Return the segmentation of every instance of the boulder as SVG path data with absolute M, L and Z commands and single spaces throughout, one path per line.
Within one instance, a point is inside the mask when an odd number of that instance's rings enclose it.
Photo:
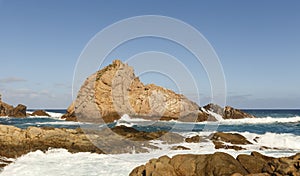
M 223 153 L 218 152 L 213 154 L 199 155 L 185 154 L 181 155 L 177 155 L 171 158 L 164 156 L 157 159 L 151 160 L 147 163 L 134 169 L 130 174 L 130 176 L 153 175 L 159 175 L 182 176 L 180 175 L 188 176 L 192 176 L 213 175 L 217 176 L 226 175 L 230 175 L 236 173 L 247 174 L 248 172 L 244 169 L 242 165 L 230 155 Z
M 213 104 L 209 104 L 203 107 L 205 110 L 213 112 L 222 116 L 223 119 L 235 119 L 250 118 L 254 118 L 256 117 L 252 115 L 244 112 L 242 111 L 229 106 L 227 106 L 224 108 L 220 107 L 219 105 Z
M 31 115 L 34 116 L 45 116 L 50 117 L 50 115 L 46 112 L 43 110 L 38 110 L 34 111 Z
M 173 146 L 172 145 L 171 150 L 190 150 L 190 148 L 183 146 Z
M 190 137 L 189 137 L 185 139 L 185 142 L 190 143 L 199 143 L 201 139 L 202 138 L 198 135 Z
M 19 104 L 20 105 L 16 105 L 18 106 L 14 108 L 11 114 L 8 114 L 9 117 L 12 117 L 23 118 L 27 116 L 26 111 L 27 107 L 25 105 Z
M 275 176 L 287 175 L 300 176 L 300 153 L 289 157 L 274 158 L 266 156 L 256 152 L 254 152 L 249 155 L 241 154 L 235 159 L 230 155 L 221 152 L 217 152 L 213 154 L 199 155 L 187 154 L 177 155 L 171 158 L 167 156 L 163 156 L 157 159 L 152 159 L 144 165 L 139 166 L 132 170 L 130 176 L 152 175 L 191 176 L 200 176 L 204 175 L 219 176 Z
M 241 154 L 237 156 L 237 159 L 248 172 L 251 173 L 255 174 L 257 173 L 261 173 L 267 168 L 265 167 L 269 167 L 267 161 L 264 160 L 260 158 L 256 158 L 255 156 L 251 155 L 250 155 Z
M 252 143 L 248 141 L 245 137 L 237 133 L 227 133 L 221 132 L 217 132 L 213 134 L 210 137 L 212 141 L 220 141 L 228 143 L 241 145 L 252 144 Z
M 15 108 L 11 105 L 8 104 L 1 101 L 0 102 L 0 116 L 6 116 L 13 117 L 22 118 L 27 116 L 26 111 L 27 107 L 24 105 L 20 104 L 16 107 Z
M 0 116 L 8 116 L 8 115 L 13 113 L 13 108 L 14 110 L 13 106 L 12 106 L 1 101 L 0 102 Z

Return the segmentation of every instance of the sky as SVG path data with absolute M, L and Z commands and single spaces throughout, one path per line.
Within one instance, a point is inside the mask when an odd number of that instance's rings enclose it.
M 238 108 L 300 108 L 300 2 L 296 0 L 283 1 L 275 0 L 268 0 L 240 1 L 236 0 L 218 1 L 147 1 L 143 0 L 119 1 L 106 1 L 49 0 L 0 0 L 0 92 L 4 101 L 14 105 L 21 103 L 26 105 L 30 108 L 66 109 L 72 101 L 72 84 L 78 58 L 90 40 L 98 33 L 110 25 L 127 18 L 144 15 L 162 15 L 180 20 L 194 27 L 205 37 L 214 49 L 218 56 L 223 69 L 226 82 L 226 104 Z M 170 54 L 168 55 L 151 53 L 143 57 L 151 61 L 151 56 L 159 58 L 174 56 L 190 71 L 198 89 L 189 89 L 188 78 L 178 74 L 174 76 L 152 73 L 140 75 L 142 81 L 146 83 L 154 83 L 168 88 L 183 94 L 194 101 L 195 95 L 200 95 L 199 105 L 203 105 L 211 101 L 211 89 L 208 76 L 203 66 L 194 64 L 196 58 L 181 46 L 173 42 L 157 38 L 150 37 L 130 41 L 121 45 L 109 55 L 103 65 L 99 65 L 99 70 L 116 58 L 126 61 L 142 52 L 154 51 Z M 179 89 L 175 84 L 179 82 L 185 85 Z M 135 69 L 142 73 L 143 65 Z M 158 64 L 157 65 L 168 67 L 168 64 Z M 179 72 L 174 68 L 173 73 Z

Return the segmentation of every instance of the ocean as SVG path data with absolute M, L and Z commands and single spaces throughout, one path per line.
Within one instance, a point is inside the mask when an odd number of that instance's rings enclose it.
M 17 175 L 27 176 L 42 175 L 67 175 L 65 176 L 74 175 L 78 176 L 91 175 L 117 175 L 115 176 L 127 175 L 137 166 L 144 164 L 150 159 L 165 155 L 172 156 L 183 153 L 203 154 L 212 153 L 219 151 L 228 153 L 235 157 L 240 154 L 248 154 L 253 151 L 257 151 L 263 154 L 276 157 L 289 156 L 300 152 L 300 110 L 264 110 L 260 109 L 256 110 L 243 110 L 258 117 L 253 119 L 223 120 L 219 122 L 209 122 L 187 123 L 175 121 L 163 122 L 156 122 L 139 119 L 133 119 L 126 115 L 116 122 L 106 125 L 112 127 L 122 125 L 128 126 L 145 131 L 151 131 L 166 130 L 181 134 L 183 136 L 188 137 L 196 135 L 207 136 L 215 131 L 239 133 L 246 137 L 253 144 L 245 146 L 246 150 L 237 151 L 229 149 L 214 149 L 214 145 L 209 141 L 198 143 L 186 143 L 176 144 L 190 148 L 192 150 L 170 150 L 172 144 L 165 144 L 160 141 L 153 141 L 152 144 L 157 146 L 161 149 L 152 150 L 148 153 L 136 153 L 112 155 L 104 154 L 80 153 L 70 153 L 64 149 L 50 149 L 45 153 L 38 151 L 31 152 L 16 159 L 12 159 L 13 163 L 5 167 L 2 171 L 0 175 L 6 176 Z M 35 126 L 39 127 L 48 126 L 62 128 L 76 128 L 82 126 L 95 126 L 95 124 L 87 123 L 70 122 L 59 119 L 66 110 L 46 110 L 52 117 L 30 117 L 22 119 L 4 117 L 0 119 L 0 124 L 11 125 L 21 128 L 26 128 L 29 126 Z

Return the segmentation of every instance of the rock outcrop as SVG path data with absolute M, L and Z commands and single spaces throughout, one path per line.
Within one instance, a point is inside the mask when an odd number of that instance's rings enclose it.
M 43 110 L 37 110 L 35 111 L 30 115 L 35 116 L 41 116 L 50 117 L 50 115 L 46 112 Z
M 127 114 L 133 117 L 138 117 L 154 119 L 169 120 L 173 119 L 185 121 L 197 121 L 199 108 L 197 104 L 189 100 L 184 96 L 167 89 L 157 86 L 153 84 L 145 85 L 134 74 L 133 68 L 125 64 L 118 60 L 115 60 L 112 64 L 92 75 L 87 79 L 81 88 L 75 101 L 67 111 L 70 117 L 75 116 L 81 121 L 96 121 L 101 117 L 106 122 L 111 122 L 120 118 L 123 114 Z M 95 118 L 91 119 L 91 117 L 97 117 Z
M 88 77 L 80 89 L 77 96 L 76 100 L 71 104 L 63 118 L 67 120 L 77 121 L 98 122 L 96 123 L 111 122 L 119 119 L 123 114 L 127 114 L 132 117 L 136 117 L 157 120 L 174 120 L 195 122 L 205 121 L 211 119 L 211 115 L 205 110 L 211 110 L 210 106 L 203 110 L 195 103 L 187 99 L 184 95 L 178 94 L 170 90 L 151 84 L 145 85 L 135 76 L 133 68 L 123 63 L 119 60 L 115 60 L 113 63 L 99 71 Z M 223 109 L 219 108 L 218 113 L 224 115 L 225 118 L 235 118 L 254 117 L 247 114 L 229 107 Z
M 239 155 L 236 160 L 230 155 L 221 152 L 217 152 L 213 154 L 199 155 L 186 154 L 182 155 L 177 155 L 171 158 L 167 156 L 163 156 L 157 159 L 152 159 L 144 165 L 136 167 L 130 174 L 130 176 L 166 175 L 171 176 L 201 176 L 205 175 L 224 176 L 241 176 L 245 175 L 250 176 L 258 176 L 287 175 L 300 176 L 300 166 L 299 161 L 300 157 L 300 153 L 289 157 L 276 158 L 268 157 L 256 152 L 252 152 L 251 155 Z
M 248 141 L 245 137 L 237 133 L 229 133 L 217 132 L 213 134 L 209 137 L 211 139 L 215 146 L 215 149 L 219 149 L 221 148 L 228 149 L 241 150 L 246 149 L 238 145 L 243 145 L 252 144 L 252 143 Z
M 227 106 L 224 108 L 220 107 L 219 105 L 213 104 L 209 104 L 203 107 L 206 111 L 210 111 L 220 115 L 224 119 L 234 119 L 251 118 L 256 118 L 253 115 L 246 113 L 242 111 L 229 106 Z
M 184 142 L 184 137 L 175 133 L 161 131 L 155 132 L 146 132 L 135 130 L 134 128 L 122 126 L 118 126 L 110 129 L 108 128 L 98 130 L 84 129 L 86 130 L 78 129 L 70 129 L 47 127 L 29 127 L 26 129 L 22 129 L 12 126 L 0 125 L 0 156 L 4 157 L 13 158 L 18 157 L 29 152 L 38 150 L 45 151 L 51 148 L 64 148 L 71 152 L 81 152 L 104 153 L 111 154 L 128 153 L 132 152 L 133 147 L 135 152 L 148 152 L 148 149 L 156 149 L 159 148 L 149 143 L 150 140 L 160 140 L 164 143 L 171 144 Z
M 26 106 L 21 104 L 17 105 L 18 106 L 14 108 L 14 107 L 8 104 L 1 101 L 0 102 L 0 116 L 4 116 L 13 117 L 22 118 L 28 116 L 26 115 L 26 111 L 27 107 Z
M 152 159 L 145 165 L 140 166 L 134 169 L 130 174 L 130 176 L 153 175 L 157 175 L 180 176 L 201 176 L 208 175 L 221 176 L 226 175 L 230 176 L 231 174 L 236 173 L 247 174 L 247 172 L 238 161 L 234 159 L 231 155 L 224 153 L 216 152 L 218 153 L 203 155 L 193 155 L 191 154 L 177 155 L 171 158 L 167 156 L 163 156 L 157 159 Z

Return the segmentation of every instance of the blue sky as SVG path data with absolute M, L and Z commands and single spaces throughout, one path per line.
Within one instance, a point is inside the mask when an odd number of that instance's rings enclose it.
M 19 103 L 25 104 L 30 108 L 66 108 L 72 100 L 72 82 L 75 65 L 80 54 L 90 39 L 105 27 L 123 19 L 139 15 L 161 15 L 179 19 L 191 25 L 202 33 L 214 48 L 222 63 L 227 85 L 227 104 L 239 108 L 300 108 L 300 67 L 300 2 L 295 0 L 285 1 L 268 0 L 260 1 L 133 1 L 68 1 L 52 0 L 34 1 L 0 0 L 0 61 L 1 65 L 0 84 L 0 91 L 5 101 L 15 105 Z M 202 105 L 208 102 L 210 93 L 208 80 L 202 67 L 193 67 L 193 58 L 187 53 L 174 44 L 154 39 L 146 39 L 139 41 L 133 41 L 115 51 L 107 60 L 107 64 L 116 57 L 125 60 L 139 52 L 151 50 L 158 50 L 176 55 L 195 75 L 199 75 L 197 82 L 200 88 L 199 93 Z M 162 86 L 176 90 L 171 83 L 156 75 L 142 76 L 142 80 L 148 83 L 152 82 Z M 185 88 L 182 92 L 192 99 L 195 93 Z

